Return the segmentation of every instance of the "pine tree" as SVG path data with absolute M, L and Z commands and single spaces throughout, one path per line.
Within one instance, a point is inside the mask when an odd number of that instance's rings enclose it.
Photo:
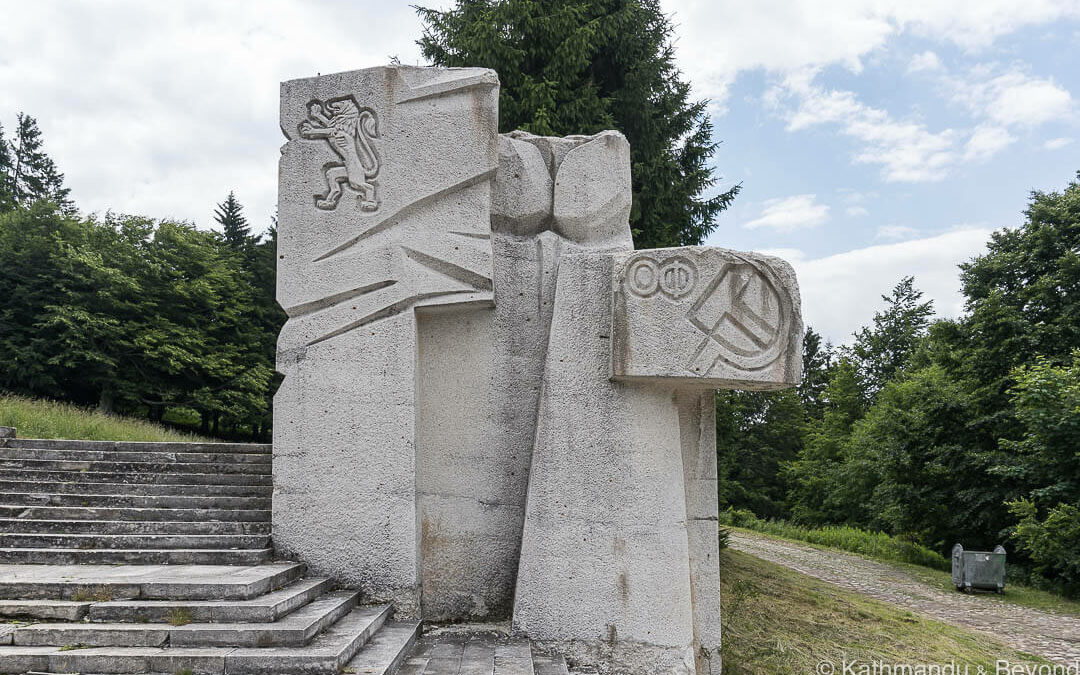
M 705 101 L 691 101 L 690 86 L 675 67 L 671 24 L 656 0 L 458 0 L 456 7 L 446 11 L 423 8 L 417 10 L 426 27 L 419 44 L 425 57 L 436 65 L 489 67 L 500 75 L 500 128 L 504 132 L 520 129 L 543 135 L 591 134 L 614 127 L 630 141 L 633 183 L 633 208 L 630 219 L 635 245 L 640 248 L 700 244 L 715 227 L 715 218 L 732 202 L 740 186 L 708 196 L 717 179 L 708 163 L 716 149 Z
M 233 249 L 242 250 L 253 244 L 250 232 L 250 228 L 245 217 L 242 213 L 242 207 L 231 190 L 226 200 L 218 204 L 215 210 L 215 219 L 222 227 L 225 240 Z
M 17 117 L 17 126 L 14 138 L 7 142 L 9 156 L 5 167 L 7 192 L 16 206 L 26 207 L 38 200 L 44 199 L 54 202 L 66 213 L 73 213 L 74 206 L 69 196 L 70 190 L 63 186 L 64 175 L 59 172 L 54 162 L 42 149 L 43 143 L 42 134 L 37 125 L 36 119 L 20 112 Z

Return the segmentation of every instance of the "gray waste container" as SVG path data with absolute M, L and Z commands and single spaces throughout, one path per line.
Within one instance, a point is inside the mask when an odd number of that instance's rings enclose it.
M 965 551 L 960 543 L 956 543 L 952 550 L 952 579 L 955 587 L 961 591 L 969 591 L 973 589 L 991 590 L 1002 594 L 1005 586 L 1005 572 L 1006 550 L 999 544 L 992 552 L 982 551 Z

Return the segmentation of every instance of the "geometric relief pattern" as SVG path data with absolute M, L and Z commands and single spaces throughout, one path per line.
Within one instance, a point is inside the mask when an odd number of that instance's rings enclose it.
M 797 287 L 790 267 L 781 261 L 757 255 L 707 247 L 684 247 L 638 251 L 620 261 L 617 274 L 618 293 L 614 307 L 613 376 L 620 378 L 639 377 L 708 380 L 718 383 L 743 381 L 760 388 L 785 385 L 792 373 L 792 356 L 801 326 Z
M 687 314 L 688 320 L 705 335 L 687 367 L 690 371 L 707 375 L 722 358 L 742 370 L 754 370 L 767 367 L 783 355 L 787 348 L 792 300 L 769 267 L 756 260 L 743 258 L 740 262 L 726 264 L 717 273 Z
M 292 318 L 306 321 L 304 344 L 313 345 L 421 305 L 453 299 L 449 296 L 490 297 L 492 290 L 489 215 L 469 212 L 464 224 L 446 216 L 462 198 L 459 194 L 494 177 L 495 167 L 484 167 L 473 175 L 460 175 L 455 182 L 414 197 L 392 209 L 384 208 L 395 184 L 377 185 L 381 169 L 385 177 L 387 162 L 400 161 L 385 139 L 394 130 L 380 128 L 388 117 L 358 103 L 353 95 L 310 101 L 307 116 L 298 126 L 301 139 L 322 141 L 338 158 L 323 165 L 327 193 L 315 196 L 315 209 L 336 212 L 343 193 L 355 192 L 360 209 L 353 236 L 312 254 L 310 264 L 317 270 L 347 270 L 358 279 L 353 290 L 336 293 L 287 310 Z M 427 85 L 423 91 L 407 92 L 396 104 L 460 95 L 494 85 L 489 81 L 463 81 L 459 87 L 452 79 Z M 381 135 L 384 139 L 381 149 L 374 143 Z M 426 167 L 417 165 L 415 172 L 422 173 Z

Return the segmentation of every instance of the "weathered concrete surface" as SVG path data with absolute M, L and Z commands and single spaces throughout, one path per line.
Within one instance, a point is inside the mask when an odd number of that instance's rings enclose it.
M 688 548 L 692 598 L 696 667 L 698 675 L 718 675 L 721 671 L 721 617 L 718 524 L 718 492 L 717 475 L 715 397 L 713 390 L 680 390 L 676 396 L 679 422 L 687 521 Z
M 582 254 L 562 257 L 533 458 L 513 621 L 515 629 L 581 663 L 600 666 L 604 672 L 657 673 L 694 673 L 693 617 L 679 412 L 674 404 L 674 391 L 667 387 L 613 382 L 609 378 L 612 255 Z
M 490 70 L 387 67 L 282 83 L 281 124 L 288 141 L 282 151 L 279 191 L 278 300 L 289 316 L 278 342 L 278 368 L 286 377 L 275 398 L 273 523 L 278 551 L 305 561 L 313 569 L 363 591 L 369 600 L 395 601 L 401 617 L 419 614 L 421 528 L 416 499 L 417 347 L 415 307 L 436 304 L 492 303 L 490 224 L 491 182 L 498 162 L 497 77 Z
M 802 368 L 801 347 L 802 334 L 801 303 L 794 271 L 788 263 L 775 257 L 710 247 L 684 247 L 639 251 L 620 256 L 612 275 L 613 315 L 612 375 L 619 379 L 656 378 L 687 386 L 768 390 L 794 386 L 800 381 Z
M 493 185 L 491 218 L 495 309 L 463 306 L 418 309 L 420 340 L 417 486 L 421 524 L 422 614 L 427 620 L 472 620 L 509 618 L 518 566 L 527 487 L 559 261 L 562 253 L 586 250 L 626 250 L 633 247 L 628 223 L 629 167 L 628 145 L 620 134 L 609 132 L 595 136 L 551 138 L 518 133 L 500 137 L 499 165 Z M 597 226 L 594 231 L 579 222 L 570 240 L 561 233 L 555 211 L 577 213 Z M 560 204 L 560 200 L 579 199 L 560 187 L 557 177 L 566 185 L 592 182 L 593 203 Z

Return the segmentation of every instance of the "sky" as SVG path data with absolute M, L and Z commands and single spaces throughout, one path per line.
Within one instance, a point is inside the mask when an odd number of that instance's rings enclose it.
M 962 313 L 957 264 L 981 253 L 992 230 L 1020 225 L 1031 190 L 1062 190 L 1080 167 L 1080 0 L 752 0 L 661 0 L 674 26 L 678 64 L 698 98 L 707 99 L 719 149 L 714 158 L 720 190 L 739 183 L 743 189 L 706 244 L 778 254 L 794 264 L 800 280 L 805 321 L 834 343 L 844 343 L 884 305 L 881 299 L 903 276 L 912 274 L 941 317 Z M 268 225 L 276 207 L 278 148 L 284 142 L 277 124 L 279 81 L 384 64 L 394 57 L 407 64 L 424 64 L 415 42 L 423 29 L 409 2 L 308 0 L 34 1 L 0 0 L 0 121 L 9 131 L 19 110 L 35 116 L 79 208 L 86 213 L 112 211 L 188 221 L 211 228 L 214 208 L 233 189 L 257 231 Z

